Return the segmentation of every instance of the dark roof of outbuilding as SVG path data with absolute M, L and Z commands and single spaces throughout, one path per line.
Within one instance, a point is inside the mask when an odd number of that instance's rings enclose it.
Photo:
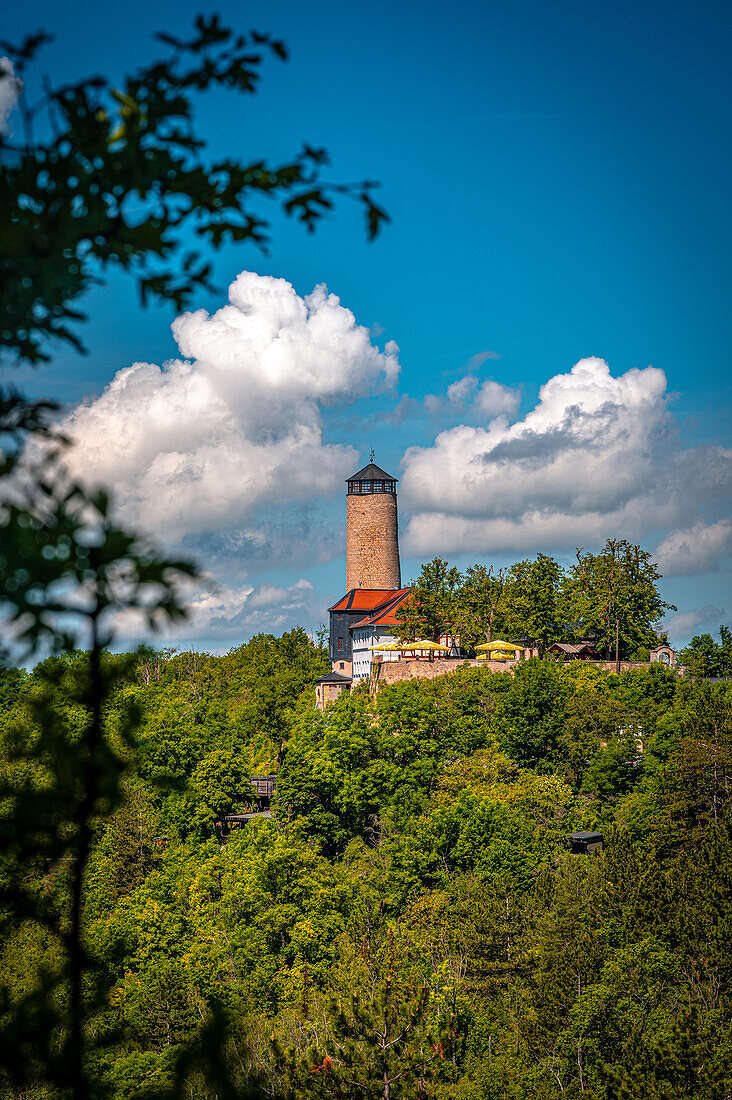
M 372 462 L 345 480 L 347 481 L 382 480 L 394 481 L 398 480 L 376 465 Z
M 316 684 L 335 683 L 352 683 L 352 678 L 335 672 L 331 672 L 319 678 L 315 682 Z
M 582 641 L 577 643 L 572 643 L 554 642 L 549 648 L 550 650 L 557 649 L 568 654 L 575 653 L 580 653 L 585 650 L 593 650 L 594 647 L 592 642 L 586 641 Z

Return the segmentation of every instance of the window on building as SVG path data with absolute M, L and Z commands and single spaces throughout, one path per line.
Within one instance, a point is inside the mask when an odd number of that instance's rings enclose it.
M 340 662 L 339 665 L 340 669 L 344 669 L 344 662 Z
M 343 650 L 343 639 L 338 637 L 337 642 L 337 650 L 340 652 L 344 651 Z

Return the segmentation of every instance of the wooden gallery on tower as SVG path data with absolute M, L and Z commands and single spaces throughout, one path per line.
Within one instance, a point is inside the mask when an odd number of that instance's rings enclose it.
M 370 463 L 346 480 L 346 593 L 329 610 L 329 654 L 332 671 L 316 681 L 316 706 L 322 709 L 358 681 L 370 677 L 374 646 L 395 640 L 400 629 L 396 614 L 412 589 L 401 587 L 398 531 L 397 480 L 373 463 L 373 451 Z

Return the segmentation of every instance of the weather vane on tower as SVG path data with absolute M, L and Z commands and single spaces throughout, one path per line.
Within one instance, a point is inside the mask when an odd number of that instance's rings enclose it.
M 375 452 L 373 448 L 373 446 L 370 453 L 370 462 L 373 463 L 375 458 Z

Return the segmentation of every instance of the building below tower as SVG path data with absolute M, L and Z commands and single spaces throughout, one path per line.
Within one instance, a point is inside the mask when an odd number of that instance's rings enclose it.
M 329 609 L 329 655 L 333 670 L 344 675 L 352 676 L 352 641 L 351 628 L 366 618 L 374 614 L 403 590 L 360 588 L 350 590 Z

